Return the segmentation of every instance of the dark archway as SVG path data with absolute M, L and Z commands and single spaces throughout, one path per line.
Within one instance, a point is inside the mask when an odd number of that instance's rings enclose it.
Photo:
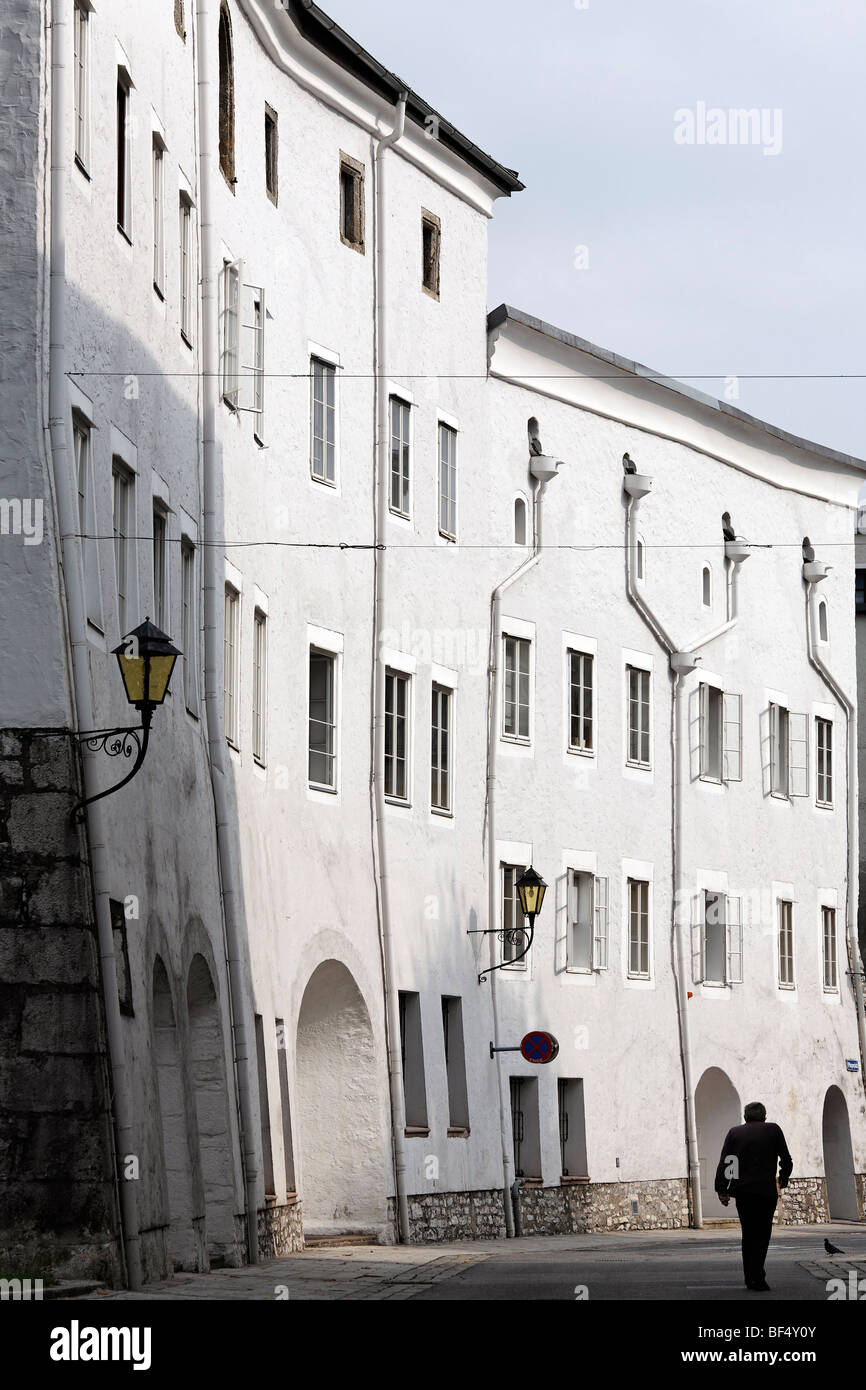
M 732 1207 L 725 1208 L 719 1201 L 714 1188 L 715 1175 L 724 1139 L 729 1129 L 743 1121 L 738 1094 L 726 1073 L 718 1068 L 712 1067 L 705 1070 L 698 1083 L 695 1093 L 695 1107 L 701 1179 L 701 1195 L 703 1218 L 713 1220 L 735 1220 L 736 1214 Z
M 219 1008 L 209 968 L 202 955 L 195 955 L 190 966 L 187 990 L 190 1048 L 190 1069 L 195 1101 L 200 1167 L 204 1197 L 207 1251 L 211 1265 L 236 1264 L 238 1257 L 235 1227 L 235 1195 L 224 1047 Z
M 850 1127 L 847 1105 L 843 1094 L 837 1086 L 830 1086 L 827 1091 L 824 1102 L 822 1125 L 823 1150 L 828 1211 L 832 1220 L 859 1220 L 859 1215 Z
M 163 1169 L 165 1176 L 169 1226 L 168 1237 L 169 1250 L 175 1270 L 205 1270 L 207 1265 L 200 1224 L 194 1222 L 194 1205 L 188 1122 L 174 1011 L 168 977 L 162 960 L 158 955 L 154 961 L 152 999 L 153 1046 L 162 1139 Z

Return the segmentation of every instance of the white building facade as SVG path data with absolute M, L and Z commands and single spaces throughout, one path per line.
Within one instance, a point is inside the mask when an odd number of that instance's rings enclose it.
M 182 649 L 142 772 L 64 840 L 93 957 L 85 971 L 94 1041 L 72 1089 L 102 1076 L 101 1105 L 80 1103 L 81 1185 L 102 1201 L 104 1238 L 78 1241 L 78 1264 L 130 1282 L 300 1248 L 305 1240 L 366 1232 L 383 1242 L 511 1233 L 515 1177 L 526 1232 L 695 1225 L 722 1214 L 711 1188 L 722 1137 L 754 1098 L 783 1126 L 796 1164 L 782 1219 L 805 1222 L 866 1215 L 862 971 L 857 945 L 856 684 L 850 516 L 864 464 L 789 436 L 505 306 L 486 315 L 486 236 L 495 201 L 522 186 L 307 3 L 201 0 L 141 9 L 53 0 L 40 18 L 15 5 L 5 31 L 51 135 L 46 159 L 35 116 L 22 122 L 16 314 L 19 403 L 3 427 L 17 493 L 46 499 L 44 544 L 1 552 L 10 594 L 30 584 L 6 643 L 26 651 L 31 630 L 46 648 L 9 686 L 6 805 L 36 794 L 29 748 L 69 749 L 56 825 L 77 798 L 78 732 L 127 724 L 112 649 L 147 615 Z M 4 1247 L 20 1259 L 54 1218 L 22 1162 L 8 1177 L 21 1211 Z M 24 1021 L 44 986 L 21 955 L 24 889 L 5 920 L 8 980 Z M 549 885 L 531 944 L 516 899 L 519 875 L 532 864 Z M 536 1066 L 511 1049 L 538 1028 L 559 1039 L 556 1060 Z M 111 765 L 85 748 L 86 795 L 110 785 Z M 63 1125 L 62 1105 L 28 1125 Z M 99 1111 L 98 1163 L 85 1155 Z M 28 1056 L 23 1021 L 10 1046 Z M 22 875 L 34 848 L 21 830 Z M 46 1032 L 43 1067 L 59 1067 Z

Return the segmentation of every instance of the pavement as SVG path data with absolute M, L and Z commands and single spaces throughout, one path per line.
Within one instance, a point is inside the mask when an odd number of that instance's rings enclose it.
M 866 1299 L 866 1222 L 774 1228 L 766 1269 L 771 1292 L 758 1294 L 743 1288 L 738 1226 L 676 1231 L 615 1232 L 581 1235 L 524 1237 L 516 1240 L 464 1241 L 422 1246 L 334 1246 L 308 1250 L 262 1264 L 201 1274 L 178 1273 L 172 1280 L 149 1285 L 138 1293 L 99 1289 L 75 1301 L 296 1300 L 534 1301 L 538 1300 L 661 1301 L 828 1302 L 830 1279 L 841 1279 L 847 1288 L 852 1270 Z M 844 1253 L 829 1257 L 823 1249 L 826 1237 Z

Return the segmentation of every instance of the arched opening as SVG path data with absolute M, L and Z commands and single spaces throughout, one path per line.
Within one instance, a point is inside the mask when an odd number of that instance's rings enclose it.
M 725 1072 L 718 1068 L 707 1068 L 700 1079 L 695 1094 L 695 1108 L 701 1180 L 701 1198 L 704 1219 L 713 1220 L 736 1220 L 736 1210 L 731 1206 L 725 1208 L 719 1201 L 714 1189 L 715 1175 L 724 1140 L 729 1129 L 742 1122 L 742 1113 L 738 1094 Z
M 818 607 L 818 617 L 819 639 L 822 642 L 828 642 L 828 618 L 827 605 L 826 601 L 821 600 Z
M 187 990 L 190 1039 L 190 1070 L 194 1090 L 201 1174 L 204 1198 L 207 1251 L 212 1266 L 238 1263 L 234 1221 L 235 1196 L 223 1036 L 218 1004 L 209 968 L 202 955 L 195 955 L 190 967 Z
M 155 958 L 153 973 L 152 1006 L 153 1046 L 162 1139 L 162 1148 L 168 1210 L 168 1246 L 175 1270 L 207 1270 L 207 1259 L 202 1236 L 201 1222 L 195 1223 L 188 1122 L 174 1011 L 167 973 L 160 957 Z
M 298 1017 L 296 1058 L 297 1142 L 300 1153 L 300 1188 L 305 1234 L 332 1234 L 381 1229 L 388 1223 L 387 1198 L 393 1188 L 387 1111 L 368 1009 L 352 975 L 344 965 L 333 958 L 320 964 L 307 983 Z
M 709 566 L 704 566 L 702 572 L 702 602 L 704 606 L 711 607 L 712 599 L 712 578 Z
M 521 546 L 526 544 L 527 519 L 526 502 L 522 497 L 518 496 L 514 502 L 514 543 Z
M 223 3 L 220 8 L 219 31 L 219 160 L 221 172 L 229 182 L 233 184 L 235 177 L 235 121 L 233 55 L 231 22 L 227 4 Z
M 848 1110 L 844 1096 L 838 1087 L 831 1085 L 826 1093 L 823 1110 L 822 1130 L 825 1176 L 829 1217 L 834 1220 L 858 1220 L 859 1216 Z

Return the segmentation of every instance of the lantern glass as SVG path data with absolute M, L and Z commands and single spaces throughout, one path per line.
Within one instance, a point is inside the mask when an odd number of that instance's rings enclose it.
M 517 883 L 517 889 L 522 909 L 525 916 L 534 917 L 540 912 L 547 886 L 542 878 L 536 872 L 531 865 L 521 876 Z
M 115 650 L 128 703 L 138 706 L 156 706 L 164 701 L 173 669 L 179 653 L 166 635 L 147 620 L 127 636 Z

